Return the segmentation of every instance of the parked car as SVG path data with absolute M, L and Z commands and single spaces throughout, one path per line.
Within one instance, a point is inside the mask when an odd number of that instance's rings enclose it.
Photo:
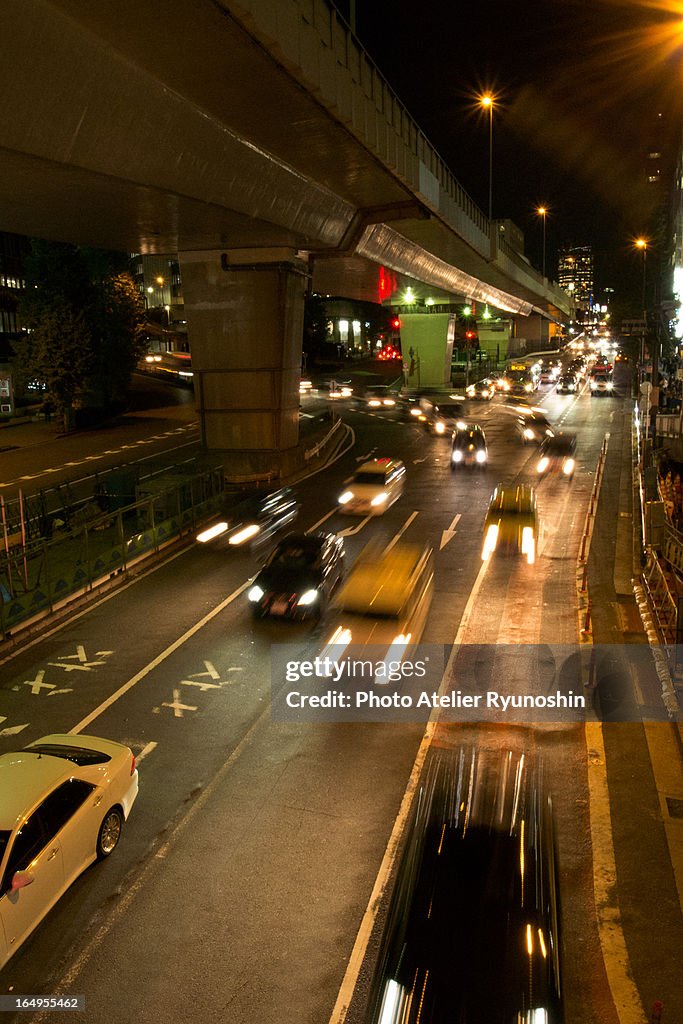
M 463 750 L 439 751 L 428 758 L 415 798 L 379 945 L 376 970 L 371 982 L 367 1020 L 371 1024 L 414 1024 L 449 1022 L 502 1024 L 559 1024 L 563 1021 L 559 889 L 552 802 L 544 786 L 541 762 L 531 764 L 527 756 L 513 751 Z
M 541 443 L 538 454 L 537 471 L 540 477 L 559 473 L 572 480 L 575 468 L 576 435 L 560 432 L 547 438 Z
M 485 468 L 488 458 L 488 453 L 485 434 L 482 428 L 477 424 L 472 424 L 455 430 L 452 436 L 450 466 L 452 471 L 461 466 L 475 466 L 481 468 Z
M 493 493 L 484 524 L 484 541 L 482 551 L 482 560 L 486 561 L 495 551 L 518 553 L 526 557 L 528 564 L 534 564 L 538 539 L 538 520 L 535 491 L 528 484 L 498 486 Z
M 381 515 L 402 495 L 405 481 L 405 466 L 401 460 L 388 458 L 378 458 L 362 464 L 358 467 L 351 480 L 338 499 L 339 510 L 345 513 L 367 515 L 365 514 Z
M 216 520 L 209 526 L 202 529 L 195 539 L 201 543 L 220 542 L 227 541 L 229 546 L 259 548 L 277 533 L 291 524 L 297 518 L 299 506 L 292 490 L 286 486 L 275 491 L 262 495 L 253 495 L 237 503 L 230 510 L 227 516 Z
M 0 755 L 0 969 L 7 962 L 69 887 L 93 861 L 109 856 L 116 847 L 138 791 L 138 774 L 132 750 L 120 743 L 92 736 L 52 734 L 41 738 L 19 751 Z
M 255 617 L 274 616 L 292 619 L 320 618 L 331 596 L 344 577 L 344 543 L 342 537 L 322 532 L 311 534 L 290 534 L 280 540 L 253 581 L 247 595 Z

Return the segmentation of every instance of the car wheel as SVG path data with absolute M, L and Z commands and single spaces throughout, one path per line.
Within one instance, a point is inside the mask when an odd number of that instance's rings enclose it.
M 98 833 L 97 842 L 97 858 L 101 860 L 109 856 L 116 847 L 119 841 L 123 825 L 123 815 L 120 807 L 111 807 L 103 819 Z

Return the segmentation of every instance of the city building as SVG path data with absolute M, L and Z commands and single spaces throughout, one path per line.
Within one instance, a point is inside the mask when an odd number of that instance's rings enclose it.
M 568 247 L 560 249 L 558 256 L 558 282 L 561 287 L 572 294 L 575 300 L 577 311 L 586 312 L 592 308 L 594 291 L 594 264 L 593 253 L 591 244 L 578 247 Z

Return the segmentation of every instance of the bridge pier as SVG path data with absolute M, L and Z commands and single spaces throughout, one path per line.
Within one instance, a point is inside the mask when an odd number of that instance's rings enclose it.
M 295 458 L 298 440 L 299 381 L 302 352 L 304 301 L 309 267 L 291 248 L 179 252 L 182 273 L 196 397 L 203 447 L 224 455 L 227 473 L 232 476 L 279 476 Z

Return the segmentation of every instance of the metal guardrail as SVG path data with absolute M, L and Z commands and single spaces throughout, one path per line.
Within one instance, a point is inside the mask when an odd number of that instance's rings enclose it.
M 7 640 L 18 628 L 24 628 L 119 574 L 124 574 L 141 559 L 157 554 L 163 547 L 194 530 L 201 521 L 221 508 L 224 500 L 223 467 L 216 467 L 165 488 L 161 487 L 138 501 L 114 512 L 101 514 L 69 530 L 55 531 L 51 539 L 43 538 L 25 545 L 7 546 L 0 558 L 0 637 Z

